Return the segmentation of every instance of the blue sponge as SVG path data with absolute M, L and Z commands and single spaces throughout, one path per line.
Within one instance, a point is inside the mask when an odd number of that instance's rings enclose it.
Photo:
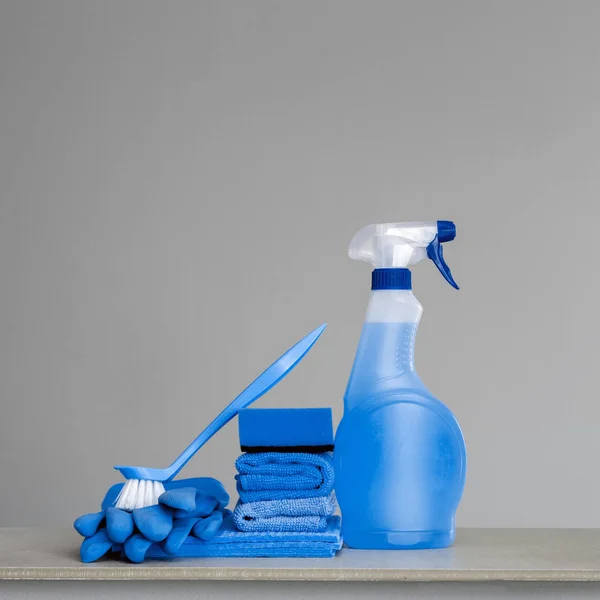
M 332 413 L 331 408 L 291 408 L 263 409 L 249 408 L 240 411 L 238 417 L 240 444 L 242 452 L 300 452 L 319 453 L 333 450 L 333 436 Z

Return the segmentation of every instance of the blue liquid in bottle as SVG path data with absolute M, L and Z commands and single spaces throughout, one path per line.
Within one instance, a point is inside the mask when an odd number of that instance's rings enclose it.
M 418 323 L 392 322 L 365 322 L 344 400 L 344 415 L 336 434 L 334 455 L 336 479 L 336 494 L 342 512 L 344 541 L 349 547 L 367 549 L 400 549 L 439 548 L 451 545 L 455 537 L 454 518 L 464 487 L 466 467 L 466 449 L 459 425 L 450 410 L 428 392 L 413 367 L 414 345 Z

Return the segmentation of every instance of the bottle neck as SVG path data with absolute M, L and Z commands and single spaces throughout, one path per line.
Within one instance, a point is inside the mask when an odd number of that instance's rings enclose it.
M 382 391 L 399 387 L 413 388 L 422 386 L 414 367 L 414 350 L 417 328 L 423 309 L 411 290 L 373 290 L 371 296 L 364 325 L 345 396 L 345 409 L 350 410 L 372 396 L 373 390 Z
M 372 291 L 366 315 L 365 322 L 370 323 L 410 323 L 418 325 L 423 311 L 423 307 L 410 289 L 380 289 Z
M 393 377 L 403 373 L 414 371 L 414 348 L 417 329 L 423 310 L 422 306 L 411 290 L 388 289 L 372 291 L 365 319 L 365 333 L 368 328 L 387 342 L 371 348 L 371 353 L 380 366 L 379 372 L 382 368 L 386 370 L 384 377 Z

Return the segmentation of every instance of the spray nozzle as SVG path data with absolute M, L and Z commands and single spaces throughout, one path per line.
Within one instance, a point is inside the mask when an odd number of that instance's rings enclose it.
M 431 259 L 448 283 L 455 288 L 459 289 L 443 256 L 442 242 L 452 241 L 456 236 L 456 227 L 452 221 L 438 221 L 436 222 L 390 223 L 367 226 L 359 231 L 352 240 L 349 249 L 349 258 L 370 262 L 375 269 L 405 268 L 427 257 Z

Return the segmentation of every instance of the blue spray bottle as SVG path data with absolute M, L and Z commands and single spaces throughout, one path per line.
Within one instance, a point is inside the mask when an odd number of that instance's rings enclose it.
M 362 333 L 344 398 L 344 414 L 336 433 L 334 457 L 337 498 L 342 512 L 344 542 L 352 548 L 375 549 L 441 548 L 451 545 L 455 537 L 454 518 L 464 487 L 466 467 L 466 448 L 461 430 L 451 411 L 428 391 L 415 371 L 413 360 L 416 331 L 423 309 L 411 290 L 411 272 L 407 267 L 425 258 L 431 259 L 449 284 L 458 289 L 443 256 L 441 243 L 453 240 L 456 234 L 455 225 L 449 221 L 411 223 L 395 223 L 367 226 L 357 233 L 350 244 L 349 257 L 372 263 L 372 292 Z

